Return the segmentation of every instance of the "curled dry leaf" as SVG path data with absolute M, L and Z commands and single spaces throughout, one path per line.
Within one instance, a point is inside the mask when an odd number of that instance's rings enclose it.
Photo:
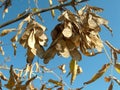
M 3 49 L 1 45 L 0 47 L 0 52 L 3 56 L 5 54 Z
M 107 70 L 109 68 L 110 64 L 109 63 L 104 65 L 103 65 L 101 69 L 88 81 L 86 82 L 83 83 L 85 84 L 89 84 L 95 81 L 101 77 Z
M 30 64 L 32 63 L 35 56 L 32 51 L 32 49 L 28 48 L 27 51 L 27 61 L 26 59 L 27 63 L 31 63 Z
M 11 65 L 9 73 L 10 73 L 10 76 L 8 81 L 6 85 L 5 83 L 5 87 L 12 90 L 12 89 L 15 85 L 15 81 L 14 74 L 13 65 Z
M 52 83 L 58 86 L 62 86 L 65 85 L 61 82 L 63 81 L 58 81 L 51 79 L 49 79 L 48 82 Z
M 111 82 L 108 88 L 108 90 L 113 90 L 113 86 L 114 84 L 115 83 Z
M 12 29 L 7 29 L 3 30 L 0 34 L 1 37 L 6 35 L 10 33 L 11 32 L 16 31 L 16 28 L 10 28 Z
M 0 78 L 5 81 L 8 81 L 8 79 L 6 78 L 2 72 L 0 72 Z
M 32 31 L 31 32 L 28 38 L 28 46 L 31 48 L 35 48 L 35 41 L 34 30 Z
M 120 74 L 120 63 L 116 63 L 114 66 L 115 70 Z
M 16 52 L 17 46 L 15 43 L 12 43 L 12 44 L 14 51 L 14 56 L 16 56 Z
M 66 73 L 65 64 L 63 64 L 57 67 L 64 73 Z
M 105 82 L 110 82 L 111 80 L 111 78 L 109 77 L 104 77 Z
M 69 66 L 70 70 L 70 74 L 72 75 L 71 78 L 71 85 L 75 79 L 77 75 L 77 71 L 78 67 L 77 61 L 72 59 L 70 62 Z
M 56 47 L 49 47 L 46 51 L 43 56 L 44 60 L 45 65 L 46 64 L 53 58 L 55 57 L 53 56 L 55 56 L 57 52 L 55 48 Z

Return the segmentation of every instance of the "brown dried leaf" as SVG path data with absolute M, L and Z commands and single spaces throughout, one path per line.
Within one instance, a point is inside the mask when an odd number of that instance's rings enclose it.
M 12 29 L 7 29 L 3 30 L 0 34 L 1 37 L 6 35 L 10 33 L 11 32 L 16 31 L 16 28 L 10 28 Z
M 81 60 L 82 57 L 80 53 L 77 49 L 75 45 L 71 40 L 67 39 L 66 40 L 66 44 L 72 58 L 72 59 L 77 60 Z
M 0 78 L 5 81 L 8 81 L 8 79 L 6 78 L 2 72 L 0 72 Z
M 12 43 L 12 45 L 14 49 L 14 56 L 16 56 L 16 52 L 17 46 L 15 43 Z
M 43 35 L 39 36 L 39 42 L 41 46 L 45 46 L 47 41 L 48 41 L 48 39 L 46 35 L 45 34 L 41 34 Z
M 109 77 L 104 77 L 105 82 L 110 82 L 111 80 L 111 78 Z
M 114 66 L 115 70 L 120 74 L 120 63 L 116 63 Z
M 46 50 L 46 51 L 43 56 L 44 60 L 44 63 L 47 64 L 53 57 L 54 59 L 54 57 L 57 52 L 54 46 L 50 47 Z
M 79 65 L 77 68 L 77 75 L 82 73 L 83 71 L 81 67 Z
M 36 55 L 41 58 L 43 58 L 43 56 L 45 52 L 44 48 L 39 44 L 37 42 L 35 45 L 36 53 Z
M 66 73 L 65 64 L 63 64 L 57 67 L 63 72 L 61 73 Z
M 18 39 L 18 35 L 16 35 L 12 38 L 11 39 L 12 42 L 16 42 Z
M 62 86 L 65 85 L 61 82 L 63 81 L 58 81 L 51 79 L 49 79 L 48 82 L 52 83 L 58 86 Z
M 71 12 L 67 10 L 63 12 L 62 15 L 61 14 L 58 18 L 58 21 L 62 21 L 67 20 L 73 22 L 77 21 L 76 20 L 76 16 Z
M 108 90 L 113 90 L 113 84 L 115 83 L 111 82 L 109 88 L 108 86 Z
M 36 67 L 36 70 L 34 71 L 39 72 L 40 70 L 39 63 L 37 62 L 35 63 Z
M 31 48 L 35 48 L 35 42 L 36 42 L 35 38 L 34 31 L 31 31 L 30 35 L 28 39 L 28 46 Z
M 101 77 L 107 70 L 109 68 L 110 64 L 109 63 L 104 65 L 103 65 L 101 69 L 88 81 L 86 82 L 83 83 L 85 84 L 89 84 L 95 81 Z
M 33 62 L 34 56 L 35 56 L 31 50 L 31 48 L 28 48 L 27 53 L 27 61 L 26 59 L 27 63 L 31 63 L 30 64 Z
M 0 47 L 0 52 L 3 56 L 5 54 L 3 49 L 1 45 Z
M 10 76 L 7 84 L 5 84 L 5 87 L 9 89 L 12 89 L 15 85 L 15 81 L 14 74 L 13 65 L 11 65 L 9 73 L 10 73 Z
M 72 73 L 71 80 L 71 85 L 75 79 L 77 75 L 77 71 L 78 67 L 77 61 L 72 59 L 70 62 L 69 66 L 70 70 L 71 75 Z

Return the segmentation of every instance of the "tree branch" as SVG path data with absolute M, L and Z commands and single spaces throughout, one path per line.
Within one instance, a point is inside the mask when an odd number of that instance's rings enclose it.
M 16 22 L 25 18 L 31 14 L 33 15 L 37 15 L 37 14 L 41 13 L 52 10 L 53 9 L 60 9 L 62 7 L 73 5 L 73 1 L 67 3 L 54 6 L 48 8 L 42 9 L 38 11 L 33 13 L 31 12 L 29 12 L 21 16 L 14 19 L 8 21 L 0 25 L 0 28 L 2 28 L 6 26 Z M 89 0 L 80 0 L 79 2 L 79 0 L 75 2 L 76 4 L 88 1 Z

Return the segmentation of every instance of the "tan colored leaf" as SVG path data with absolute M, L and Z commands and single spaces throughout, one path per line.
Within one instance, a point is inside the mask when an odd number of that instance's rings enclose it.
M 30 35 L 28 39 L 28 46 L 31 48 L 35 48 L 35 41 L 36 43 L 35 38 L 34 31 L 31 31 Z
M 5 81 L 8 81 L 8 79 L 6 78 L 2 72 L 0 72 L 0 78 Z
M 39 44 L 37 42 L 35 45 L 36 53 L 36 55 L 41 58 L 43 58 L 43 56 L 45 52 L 44 48 Z
M 18 35 L 16 35 L 12 38 L 11 39 L 12 42 L 16 42 L 18 39 Z
M 3 49 L 1 45 L 0 47 L 0 52 L 3 56 L 5 54 Z
M 46 64 L 53 58 L 55 57 L 53 56 L 55 56 L 57 52 L 55 48 L 56 47 L 51 46 L 53 47 L 49 47 L 46 51 L 43 56 L 44 60 L 45 65 Z M 51 54 L 51 52 L 52 52 L 52 53 Z
M 9 73 L 10 73 L 10 76 L 7 84 L 5 84 L 5 87 L 9 89 L 12 89 L 14 87 L 15 83 L 14 73 L 13 69 L 13 65 L 11 65 Z
M 107 70 L 109 68 L 110 64 L 109 63 L 104 65 L 103 65 L 101 69 L 88 81 L 86 82 L 83 83 L 85 84 L 89 84 L 95 81 L 101 77 Z
M 116 63 L 114 66 L 115 70 L 120 74 L 120 63 Z
M 65 64 L 63 64 L 57 67 L 63 72 L 61 73 L 66 73 Z
M 51 10 L 51 14 L 54 19 L 55 15 L 55 10 L 53 10 L 55 9 Z
M 104 77 L 105 82 L 110 82 L 111 80 L 111 78 L 109 77 Z
M 12 29 L 7 29 L 3 30 L 0 34 L 1 37 L 6 35 L 10 33 L 11 32 L 16 31 L 16 28 L 10 28 Z
M 77 60 L 81 60 L 82 57 L 80 53 L 77 49 L 75 45 L 71 40 L 67 39 L 66 42 L 67 47 L 69 51 L 72 58 L 72 59 Z
M 67 47 L 66 47 L 62 49 L 64 50 L 59 52 L 59 53 L 62 57 L 67 58 L 70 56 L 70 53 Z
M 108 86 L 108 90 L 113 90 L 113 84 L 115 83 L 111 82 L 109 88 Z
M 36 67 L 36 70 L 34 71 L 39 72 L 40 70 L 39 63 L 37 62 L 35 63 Z
M 14 49 L 14 56 L 16 56 L 16 52 L 17 46 L 15 43 L 12 43 L 12 45 Z
M 72 59 L 70 62 L 69 66 L 70 68 L 70 73 L 72 74 L 71 79 L 71 85 L 75 79 L 76 79 L 78 66 L 77 61 Z
M 53 1 L 51 0 L 49 0 L 50 7 L 51 6 L 53 5 Z
M 58 18 L 58 21 L 62 21 L 67 20 L 72 22 L 76 22 L 76 17 L 73 13 L 68 10 L 67 10 L 63 12 L 62 15 L 61 14 Z
M 48 82 L 52 83 L 58 86 L 63 86 L 63 83 L 61 81 L 57 81 L 52 79 L 49 79 Z
M 79 65 L 77 68 L 77 74 L 81 74 L 83 71 L 81 67 Z
M 70 38 L 72 35 L 72 31 L 69 27 L 65 27 L 62 32 L 62 34 L 65 36 L 63 37 Z
M 39 36 L 39 42 L 41 46 L 45 46 L 48 39 L 46 35 L 45 34 L 41 34 L 43 35 Z
M 33 61 L 35 55 L 33 54 L 30 48 L 28 48 L 27 53 L 27 63 L 30 63 L 30 65 Z

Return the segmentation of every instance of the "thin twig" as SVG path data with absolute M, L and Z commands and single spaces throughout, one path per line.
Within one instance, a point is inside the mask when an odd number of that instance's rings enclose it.
M 6 26 L 16 22 L 25 18 L 31 14 L 33 15 L 37 15 L 37 14 L 49 11 L 53 9 L 60 9 L 62 7 L 68 6 L 72 5 L 72 2 L 68 2 L 68 3 L 58 5 L 47 8 L 39 10 L 39 11 L 32 13 L 33 12 L 29 12 L 21 16 L 6 22 L 0 25 L 0 28 L 2 28 Z M 76 4 L 80 3 L 88 1 L 89 0 L 82 0 L 80 1 L 75 2 L 78 3 Z

